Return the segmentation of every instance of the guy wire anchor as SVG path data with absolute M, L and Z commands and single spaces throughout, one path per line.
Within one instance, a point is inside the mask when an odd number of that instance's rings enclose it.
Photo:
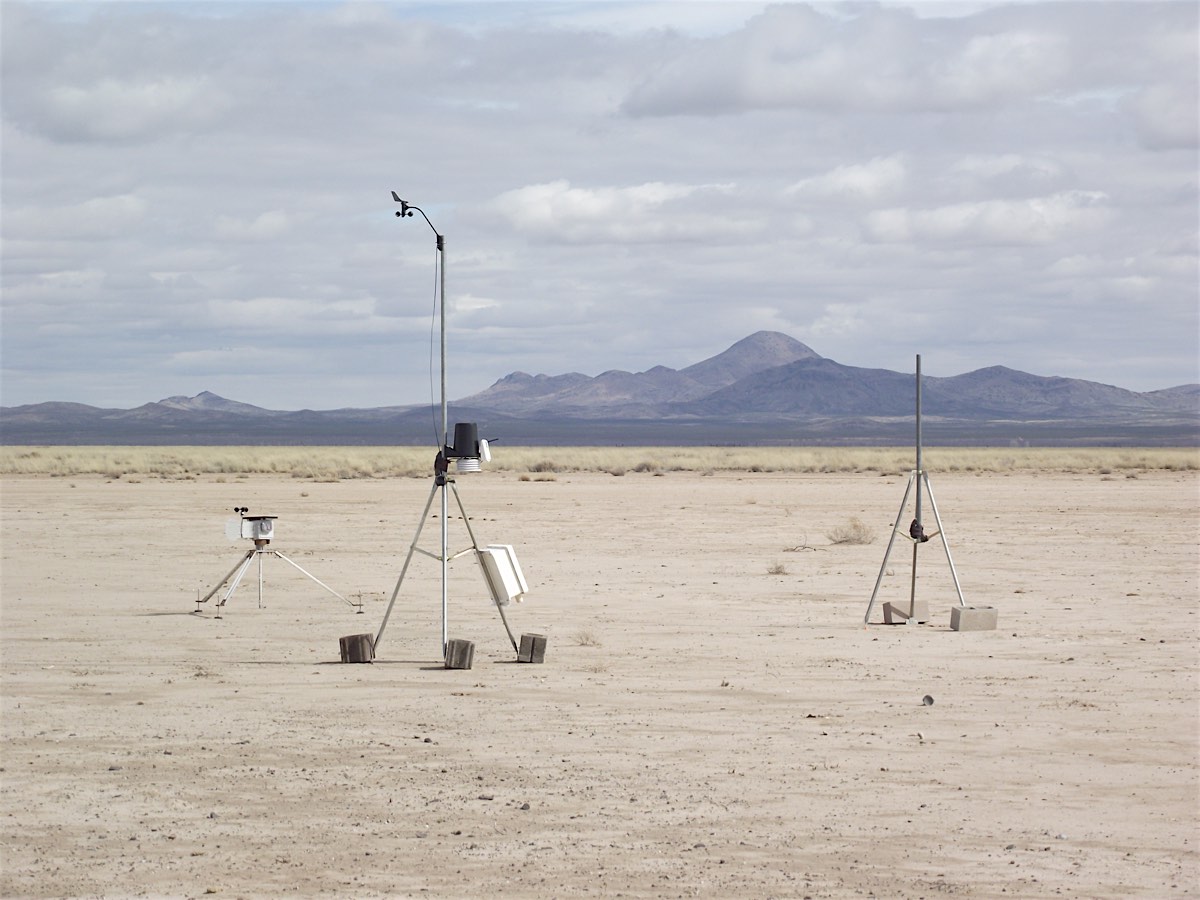
M 258 560 L 258 608 L 263 608 L 263 557 L 268 555 L 276 557 L 288 563 L 325 590 L 356 610 L 360 615 L 363 611 L 361 601 L 355 604 L 322 582 L 302 567 L 277 550 L 267 548 L 273 537 L 274 522 L 278 516 L 247 516 L 248 507 L 235 507 L 234 511 L 240 515 L 240 528 L 237 537 L 251 539 L 254 545 L 218 584 L 203 597 L 197 600 L 196 614 L 201 611 L 200 606 L 212 598 L 229 582 L 229 588 L 216 605 L 216 618 L 222 618 L 221 611 L 238 587 L 252 561 Z

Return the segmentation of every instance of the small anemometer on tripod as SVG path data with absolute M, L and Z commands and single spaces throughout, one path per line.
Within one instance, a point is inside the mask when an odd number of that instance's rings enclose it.
M 198 596 L 196 613 L 200 611 L 201 605 L 216 596 L 227 583 L 228 588 L 215 605 L 216 618 L 221 618 L 221 613 L 226 604 L 238 587 L 252 562 L 257 560 L 258 588 L 258 607 L 263 607 L 263 557 L 273 556 L 286 562 L 331 594 L 362 613 L 362 602 L 353 603 L 315 577 L 309 572 L 279 551 L 268 547 L 274 537 L 274 526 L 278 516 L 264 515 L 248 516 L 249 508 L 245 506 L 236 506 L 232 509 L 240 518 L 227 521 L 225 534 L 230 540 L 250 539 L 253 545 L 223 579 L 202 598 Z

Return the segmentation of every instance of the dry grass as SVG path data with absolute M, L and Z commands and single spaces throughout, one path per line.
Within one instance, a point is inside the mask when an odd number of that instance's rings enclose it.
M 874 542 L 876 536 L 862 520 L 856 517 L 852 517 L 843 525 L 834 528 L 825 536 L 833 544 L 867 545 Z
M 426 447 L 274 447 L 0 446 L 0 475 L 143 477 L 190 480 L 201 476 L 231 479 L 266 474 L 316 481 L 427 476 L 432 471 L 433 449 Z M 583 472 L 656 476 L 675 471 L 714 473 L 856 473 L 903 474 L 913 467 L 912 448 L 758 447 L 500 447 L 487 470 L 552 481 L 556 474 Z M 1138 473 L 1157 470 L 1186 471 L 1200 470 L 1200 448 L 944 448 L 932 447 L 924 450 L 924 464 L 930 472 L 1012 473 L 1038 471 L 1091 473 L 1111 477 L 1136 477 Z

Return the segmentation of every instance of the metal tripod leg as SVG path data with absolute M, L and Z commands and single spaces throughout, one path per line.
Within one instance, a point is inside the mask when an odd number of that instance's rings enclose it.
M 417 551 L 417 546 L 430 509 L 439 486 L 435 480 L 406 557 L 381 624 L 374 641 L 374 647 L 377 651 L 409 566 L 414 555 Z M 443 655 L 446 650 L 443 646 Z
M 479 548 L 464 507 L 455 484 L 451 482 L 454 495 L 478 560 L 479 554 Z M 518 644 L 510 628 L 503 607 L 497 602 L 496 607 L 506 632 L 514 651 L 519 653 Z M 480 566 L 488 585 L 490 594 L 494 598 L 499 596 L 496 586 L 492 584 L 490 576 L 485 566 Z
M 870 600 L 864 619 L 864 625 L 868 624 L 887 565 L 902 520 L 909 496 L 920 473 L 914 470 L 911 474 L 898 512 L 885 554 Z M 914 573 L 915 571 L 915 556 L 914 558 Z
M 288 563 L 328 592 L 352 607 L 357 606 L 357 612 L 362 613 L 361 603 L 356 605 L 340 594 L 322 582 L 305 569 L 277 550 L 271 550 L 270 553 Z
M 199 605 L 206 602 L 219 592 L 222 587 L 233 578 L 228 589 L 216 605 L 217 613 L 216 618 L 220 618 L 220 611 L 236 591 L 255 556 L 258 562 L 258 607 L 263 608 L 263 556 L 272 555 L 288 563 L 327 591 L 352 607 L 357 606 L 358 612 L 362 612 L 361 603 L 355 604 L 332 589 L 279 551 L 256 545 L 244 555 L 234 567 L 207 595 L 197 601 L 197 612 L 199 612 Z
M 450 558 L 456 558 L 469 551 L 463 551 L 450 557 L 448 549 L 444 554 L 431 554 L 417 546 L 435 497 L 440 488 L 442 492 L 442 524 L 443 532 L 442 543 L 444 549 L 446 542 L 444 530 L 447 524 L 445 491 L 447 486 L 451 488 L 471 541 L 471 548 L 478 558 L 479 548 L 468 516 L 454 481 L 449 478 L 436 479 L 429 495 L 379 629 L 374 639 L 374 648 L 377 652 L 413 556 L 419 552 L 439 560 L 444 567 Z M 518 644 L 512 632 L 503 609 L 497 604 L 502 623 L 515 652 L 519 651 Z M 443 633 L 442 652 L 444 657 L 447 649 L 445 596 L 445 578 L 443 574 Z M 489 592 L 495 597 L 492 584 L 488 581 Z M 485 581 L 489 577 L 484 569 Z
M 237 589 L 248 568 L 254 557 L 258 556 L 259 570 L 259 605 L 261 609 L 262 569 L 261 553 L 257 548 L 248 552 L 225 594 L 216 605 L 217 614 L 215 618 L 220 618 L 220 611 Z
M 911 474 L 896 520 L 864 619 L 864 625 L 868 624 L 897 534 L 902 525 L 906 504 L 915 483 L 920 494 L 922 486 L 927 494 L 937 525 L 936 536 L 940 537 L 954 583 L 960 606 L 966 606 L 954 563 L 950 551 L 941 519 L 927 474 L 920 470 L 914 470 Z M 912 574 L 910 592 L 910 613 L 915 610 L 915 602 L 917 562 L 919 543 L 914 541 L 913 548 Z
M 946 538 L 945 533 L 927 475 L 921 473 L 923 478 L 938 529 L 961 607 L 966 606 L 954 564 Z
M 213 589 L 201 599 L 197 600 L 198 605 L 206 602 L 210 599 L 241 569 L 247 564 L 249 560 L 255 553 L 257 548 L 248 551 L 229 572 L 226 576 L 220 580 Z M 223 605 L 223 601 L 222 603 L 217 605 Z

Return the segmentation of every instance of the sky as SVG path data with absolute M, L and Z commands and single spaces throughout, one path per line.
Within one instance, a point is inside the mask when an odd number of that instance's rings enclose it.
M 277 410 L 428 404 L 438 396 L 439 279 L 444 273 L 448 397 L 462 399 L 514 371 L 551 375 L 691 366 L 759 330 L 781 331 L 842 364 L 890 370 L 946 377 L 993 365 L 1147 391 L 1200 381 L 1198 4 L 1191 2 L 941 3 L 577 2 L 0 2 L 0 405 L 66 401 L 121 408 L 203 391 Z M 445 240 L 444 259 L 423 217 L 397 218 L 391 191 L 422 210 Z

